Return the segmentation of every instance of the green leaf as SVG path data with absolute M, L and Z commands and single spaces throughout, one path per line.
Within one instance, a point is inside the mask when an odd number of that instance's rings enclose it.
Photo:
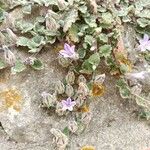
M 27 46 L 29 41 L 30 41 L 28 38 L 24 37 L 20 37 L 17 41 L 16 45 L 17 44 L 19 46 Z
M 33 48 L 28 51 L 30 53 L 36 53 L 40 51 L 41 51 L 42 47 L 43 46 L 37 48 Z
M 88 62 L 93 65 L 98 66 L 100 62 L 100 58 L 99 53 L 95 53 L 89 57 Z
M 65 127 L 62 132 L 63 133 L 67 136 L 69 136 L 70 131 L 69 131 L 68 127 Z
M 95 71 L 95 70 L 99 64 L 100 62 L 100 58 L 98 53 L 96 53 L 92 55 L 88 58 L 90 59 L 85 60 L 82 65 L 82 70 L 79 72 L 83 73 L 90 74 L 94 71 Z
M 94 41 L 96 40 L 92 37 L 94 36 L 88 35 L 86 35 L 84 39 L 84 42 L 90 44 L 88 45 L 92 46 L 93 42 Z
M 131 94 L 130 89 L 128 86 L 127 82 L 123 79 L 119 79 L 117 82 L 116 86 L 119 88 L 119 91 L 122 98 L 130 98 Z
M 63 31 L 66 32 L 67 32 L 72 25 L 72 24 L 76 22 L 78 15 L 78 11 L 76 9 L 72 9 L 65 15 L 64 22 Z
M 46 43 L 54 44 L 56 40 L 56 37 L 48 36 L 46 36 Z
M 137 15 L 137 16 L 142 18 L 146 18 L 150 19 L 150 15 L 147 14 L 150 14 L 150 10 L 148 9 L 144 9 L 138 14 Z
M 127 88 L 121 88 L 119 89 L 121 97 L 124 98 L 130 98 L 130 94 L 131 94 L 129 89 Z
M 98 36 L 99 41 L 105 43 L 109 42 L 108 41 L 108 36 L 106 34 L 102 33 Z
M 146 53 L 144 57 L 145 57 L 146 61 L 148 61 L 150 64 L 150 53 L 148 53 L 150 52 Z
M 142 111 L 141 113 L 140 111 L 139 117 L 142 118 L 149 120 L 150 118 L 150 111 Z
M 42 62 L 38 59 L 35 59 L 34 62 L 33 66 L 32 64 L 31 67 L 36 70 L 40 70 L 44 68 L 44 66 Z
M 22 9 L 23 13 L 26 14 L 31 14 L 32 8 L 32 6 L 30 5 L 25 5 Z
M 4 10 L 0 8 L 0 23 L 5 19 L 4 14 Z
M 36 35 L 38 36 L 33 37 L 32 39 L 28 41 L 27 45 L 29 49 L 37 49 L 38 47 L 45 44 L 44 37 L 42 36 Z M 34 50 L 32 50 L 32 51 L 33 51 Z
M 0 59 L 0 69 L 2 69 L 6 67 L 6 66 L 3 60 Z
M 125 64 L 121 64 L 120 66 L 120 70 L 122 74 L 126 74 L 125 73 L 129 72 L 129 67 Z
M 128 16 L 123 16 L 122 19 L 123 22 L 131 22 L 133 20 Z
M 17 21 L 16 22 L 16 26 L 20 31 L 21 29 L 22 33 L 26 33 L 30 31 L 34 28 L 34 25 L 31 23 L 25 21 L 19 20 Z
M 108 24 L 108 25 L 112 23 L 114 19 L 113 18 L 112 14 L 108 12 L 104 13 L 102 13 L 102 23 L 104 24 Z
M 15 64 L 16 65 L 12 67 L 11 70 L 12 74 L 20 73 L 21 72 L 25 70 L 26 68 L 26 66 L 19 60 L 17 60 Z
M 79 41 L 78 31 L 78 27 L 74 24 L 74 26 L 73 24 L 69 30 L 69 33 L 68 33 L 71 40 L 72 41 L 76 43 L 80 42 Z
M 82 70 L 80 70 L 80 73 L 91 74 L 93 71 L 93 65 L 91 63 L 90 64 L 88 60 L 85 60 L 82 65 Z
M 83 37 L 85 33 L 86 35 L 86 31 L 89 27 L 87 26 L 89 25 L 83 24 L 78 25 L 80 26 L 80 32 L 77 34 L 82 37 L 82 35 Z
M 78 49 L 77 53 L 79 54 L 79 58 L 81 58 L 81 59 L 85 57 L 86 53 L 86 49 L 82 48 L 79 48 L 81 49 Z
M 93 15 L 89 15 L 91 16 L 84 18 L 85 22 L 91 27 L 94 28 L 92 27 L 97 27 L 96 18 L 97 17 Z
M 87 11 L 87 6 L 83 5 L 81 6 L 78 7 L 78 8 L 81 13 L 85 14 Z
M 45 44 L 44 39 L 44 38 L 45 37 L 41 36 L 38 35 L 34 37 L 33 36 L 32 41 L 37 44 L 37 47 L 43 44 Z
M 146 109 L 150 110 L 150 94 L 141 93 L 143 94 L 139 95 L 134 95 L 137 97 L 135 99 L 137 104 L 140 106 L 142 106 L 144 108 L 148 108 Z
M 43 2 L 45 5 L 47 7 L 51 5 L 58 5 L 58 4 L 56 0 L 43 0 Z
M 99 53 L 101 57 L 105 57 L 105 58 L 110 56 L 111 54 L 112 49 L 111 45 L 104 45 L 99 48 Z
M 143 28 L 149 25 L 150 24 L 150 20 L 145 18 L 141 18 L 137 19 L 137 24 L 138 22 L 139 26 Z

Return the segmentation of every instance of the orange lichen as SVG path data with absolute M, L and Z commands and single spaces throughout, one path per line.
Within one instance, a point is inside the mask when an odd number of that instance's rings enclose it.
M 82 150 L 94 150 L 96 149 L 92 146 L 85 146 L 80 149 Z
M 62 44 L 58 44 L 60 45 L 56 45 L 54 48 L 54 51 L 56 52 L 60 52 L 59 51 L 64 49 L 63 45 Z
M 104 93 L 105 89 L 103 85 L 96 83 L 94 83 L 92 89 L 92 96 L 102 96 Z
M 10 108 L 11 107 L 17 111 L 20 111 L 20 107 L 19 106 L 21 102 L 22 97 L 21 96 L 19 92 L 17 90 L 13 89 L 9 89 L 9 90 L 4 91 L 0 93 L 0 96 L 3 100 L 4 98 L 4 105 L 6 108 Z
M 80 112 L 89 112 L 90 111 L 88 106 L 87 105 L 83 105 L 82 107 L 77 110 Z

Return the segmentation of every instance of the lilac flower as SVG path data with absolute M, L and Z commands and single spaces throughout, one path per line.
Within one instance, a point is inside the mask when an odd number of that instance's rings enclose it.
M 75 45 L 71 46 L 69 44 L 65 43 L 64 46 L 64 50 L 62 50 L 58 53 L 65 58 L 78 59 L 78 55 L 75 51 Z
M 62 103 L 62 108 L 64 111 L 67 110 L 72 111 L 74 106 L 77 104 L 75 103 L 77 102 L 73 101 L 72 100 L 70 97 L 65 100 L 62 100 L 61 105 Z
M 150 37 L 146 34 L 145 33 L 143 39 L 139 40 L 140 45 L 137 47 L 143 52 L 147 50 L 149 50 L 150 52 Z

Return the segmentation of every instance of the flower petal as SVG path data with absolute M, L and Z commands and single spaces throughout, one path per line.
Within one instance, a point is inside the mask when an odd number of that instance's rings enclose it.
M 63 106 L 67 106 L 68 103 L 64 100 L 61 101 L 61 102 Z
M 70 49 L 72 53 L 75 53 L 75 45 L 71 46 L 71 49 Z
M 69 44 L 65 43 L 64 46 L 64 50 L 69 53 L 71 53 L 71 48 Z
M 67 99 L 67 101 L 70 105 L 72 101 L 72 100 L 69 96 Z
M 74 102 L 73 100 L 71 103 L 71 106 L 75 106 L 76 104 L 75 100 Z
M 69 55 L 65 50 L 61 50 L 59 53 L 61 55 L 66 58 L 70 57 L 70 53 Z
M 149 40 L 146 46 L 146 49 L 149 50 L 150 50 L 150 42 Z
M 139 44 L 138 49 L 143 52 L 147 50 L 146 49 L 144 45 L 140 45 Z
M 73 110 L 73 107 L 71 106 L 67 108 L 70 112 L 71 111 Z
M 146 34 L 145 33 L 143 39 L 145 42 L 149 40 L 149 36 Z

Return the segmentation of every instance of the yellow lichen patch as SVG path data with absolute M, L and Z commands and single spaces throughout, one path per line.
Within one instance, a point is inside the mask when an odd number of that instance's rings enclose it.
M 80 112 L 89 112 L 90 111 L 88 106 L 87 105 L 83 105 L 82 107 L 77 110 Z
M 105 89 L 103 85 L 96 83 L 94 83 L 92 89 L 92 96 L 102 96 L 104 93 Z
M 4 91 L 0 93 L 0 97 L 4 100 L 3 105 L 7 108 L 13 107 L 11 108 L 15 109 L 13 110 L 20 111 L 20 106 L 22 98 L 22 97 L 19 92 L 20 91 L 18 91 L 14 89 L 10 89 L 5 91 Z
M 82 150 L 97 150 L 92 146 L 85 146 L 80 149 Z

